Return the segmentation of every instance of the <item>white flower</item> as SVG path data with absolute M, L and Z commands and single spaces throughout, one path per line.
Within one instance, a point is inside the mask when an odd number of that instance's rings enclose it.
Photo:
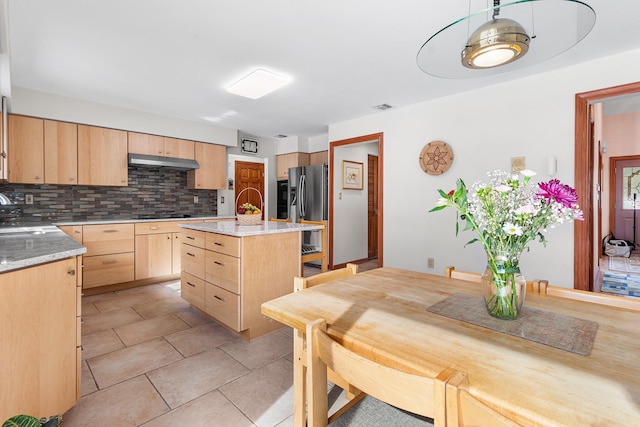
M 507 222 L 502 227 L 503 231 L 509 235 L 513 235 L 520 236 L 524 233 L 522 227 L 518 226 L 518 225 Z
M 515 212 L 518 215 L 526 214 L 530 214 L 535 215 L 538 211 L 538 210 L 533 204 L 529 203 L 527 205 L 521 206 L 516 209 Z
M 532 177 L 536 175 L 537 175 L 537 173 L 531 170 L 526 169 L 521 171 L 520 170 L 520 174 L 526 177 Z
M 496 186 L 494 189 L 499 192 L 504 193 L 510 192 L 512 190 L 510 186 L 508 185 L 498 185 L 500 186 Z
M 436 205 L 438 207 L 443 206 L 447 206 L 449 205 L 449 201 L 448 199 L 444 197 L 441 197 L 437 200 Z

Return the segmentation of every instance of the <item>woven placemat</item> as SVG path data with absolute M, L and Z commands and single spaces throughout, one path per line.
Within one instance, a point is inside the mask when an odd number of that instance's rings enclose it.
M 527 307 L 525 303 L 519 318 L 515 320 L 503 320 L 495 318 L 489 315 L 484 303 L 484 299 L 480 296 L 456 293 L 429 307 L 427 311 L 444 316 L 542 344 L 581 355 L 588 356 L 591 352 L 599 323 L 560 314 Z

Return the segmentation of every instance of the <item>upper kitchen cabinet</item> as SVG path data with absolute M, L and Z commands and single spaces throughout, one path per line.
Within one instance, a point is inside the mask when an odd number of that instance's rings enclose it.
M 226 146 L 214 144 L 195 142 L 195 159 L 199 165 L 199 169 L 187 171 L 187 188 L 192 189 L 222 189 L 226 188 L 226 171 L 227 167 L 226 160 Z
M 159 156 L 179 158 L 190 159 L 194 159 L 194 141 L 165 137 L 134 132 L 128 132 L 128 152 L 133 153 Z
M 9 115 L 8 120 L 8 147 L 7 151 L 8 161 L 8 181 L 14 183 L 44 184 L 44 148 L 43 144 L 44 132 L 43 120 L 30 117 L 14 115 Z
M 314 152 L 309 154 L 309 165 L 328 164 L 328 151 L 326 150 L 324 151 Z
M 74 185 L 78 184 L 78 163 L 77 124 L 48 120 L 44 120 L 44 178 L 46 184 L 51 184 Z
M 80 185 L 127 186 L 128 182 L 127 147 L 127 131 L 82 125 L 78 125 L 78 173 Z
M 293 152 L 295 153 L 291 153 L 279 155 L 276 156 L 276 168 L 277 178 L 280 180 L 288 179 L 288 169 L 292 167 L 305 166 L 309 165 L 309 153 Z

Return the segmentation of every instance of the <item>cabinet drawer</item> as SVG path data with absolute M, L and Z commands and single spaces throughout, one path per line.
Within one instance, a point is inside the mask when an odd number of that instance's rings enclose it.
M 205 256 L 205 280 L 221 287 L 229 291 L 239 294 L 239 267 L 240 259 L 227 255 L 207 250 Z
M 233 293 L 212 284 L 206 282 L 205 289 L 205 312 L 219 321 L 236 331 L 240 331 L 240 300 L 239 296 Z
M 95 256 L 89 257 L 83 256 L 83 288 L 88 288 L 126 282 L 134 280 L 134 252 Z
M 60 229 L 79 243 L 81 243 L 82 245 L 83 237 L 82 226 L 59 226 Z
M 211 233 L 206 233 L 205 248 L 209 250 L 215 251 L 235 257 L 240 257 L 240 238 L 221 234 Z
M 181 266 L 182 270 L 194 276 L 204 279 L 205 277 L 205 250 L 197 247 L 185 244 L 181 244 Z
M 135 223 L 135 235 L 146 234 L 152 234 L 167 233 L 178 232 L 182 229 L 178 226 L 179 222 L 142 222 L 138 223 Z
M 184 228 L 180 230 L 181 234 L 181 242 L 187 244 L 203 248 L 205 247 L 205 232 L 189 229 L 184 229 Z
M 119 253 L 130 252 L 134 252 L 134 223 L 127 224 L 118 224 L 88 225 L 83 227 L 83 244 L 87 249 L 85 256 L 90 256 Z
M 181 278 L 181 297 L 194 306 L 204 311 L 205 309 L 205 281 L 190 274 L 182 271 Z

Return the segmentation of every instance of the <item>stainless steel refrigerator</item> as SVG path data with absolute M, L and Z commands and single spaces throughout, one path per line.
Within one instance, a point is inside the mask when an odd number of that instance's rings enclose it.
M 320 221 L 327 220 L 328 216 L 328 164 L 296 167 L 288 169 L 288 194 L 289 216 L 293 222 L 297 222 L 301 219 L 313 221 Z M 322 244 L 321 233 L 317 232 L 303 232 L 303 245 L 301 249 L 303 254 L 311 253 L 321 250 Z
M 326 220 L 328 213 L 328 166 L 325 164 L 319 165 L 305 166 L 290 168 L 288 172 L 288 191 L 289 217 L 295 222 L 302 218 L 307 220 L 318 221 Z

